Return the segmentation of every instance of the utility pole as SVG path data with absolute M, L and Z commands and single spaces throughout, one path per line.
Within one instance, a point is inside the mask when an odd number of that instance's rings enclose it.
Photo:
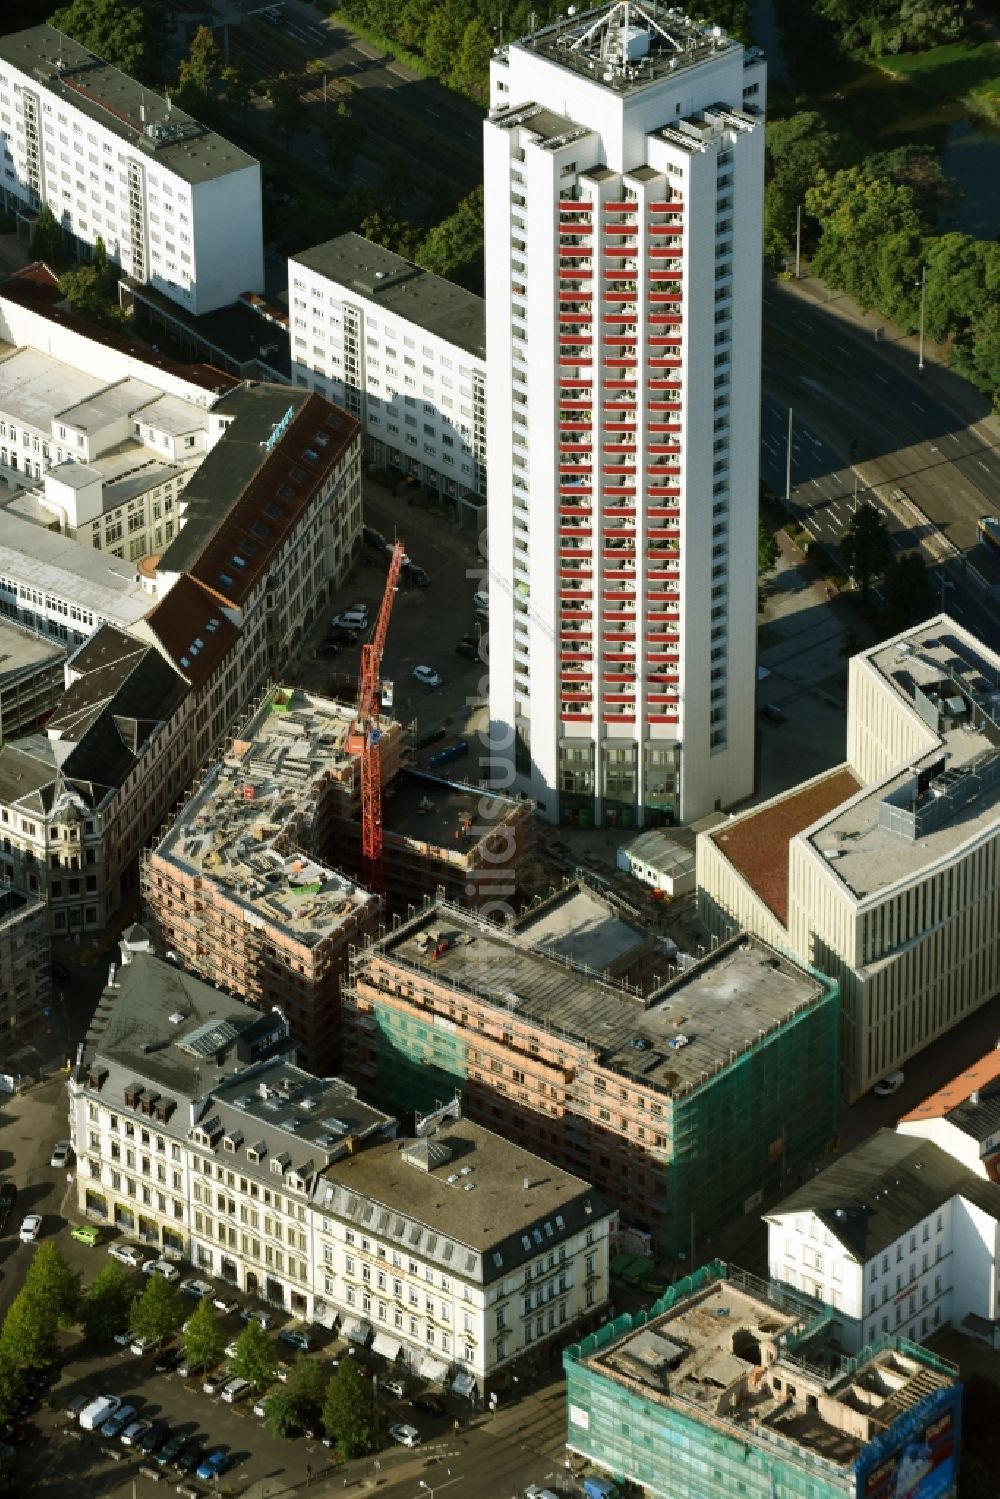
M 786 459 L 786 483 L 785 498 L 786 506 L 791 509 L 792 452 L 793 436 L 793 408 L 789 407 L 788 416 Z
M 326 128 L 328 116 L 328 74 L 324 70 L 323 77 L 323 93 L 324 115 L 324 128 Z
M 797 206 L 796 223 L 796 252 L 795 279 L 800 279 L 801 272 L 800 268 L 801 264 L 801 236 L 802 206 L 801 203 Z
M 926 262 L 922 267 L 920 287 L 921 287 L 920 316 L 919 347 L 918 370 L 923 373 L 925 363 L 924 358 L 925 314 L 926 292 Z

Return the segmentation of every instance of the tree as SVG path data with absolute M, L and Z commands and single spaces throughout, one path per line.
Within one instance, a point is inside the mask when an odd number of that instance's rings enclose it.
M 759 517 L 758 528 L 758 574 L 770 572 L 775 568 L 779 554 L 779 550 L 777 542 L 764 519 Z
M 846 151 L 842 140 L 829 129 L 821 115 L 815 111 L 801 111 L 786 118 L 770 121 L 766 127 L 767 179 L 765 190 L 764 223 L 765 255 L 769 264 L 778 265 L 794 244 L 798 208 L 804 204 L 807 190 L 815 185 L 824 171 L 831 171 L 842 162 Z
M 236 63 L 224 69 L 221 76 L 225 85 L 227 102 L 240 113 L 241 119 L 245 119 L 249 107 L 260 86 L 255 74 L 251 72 L 245 61 L 240 60 Z
M 890 633 L 898 633 L 910 625 L 928 617 L 932 611 L 932 600 L 930 584 L 924 559 L 918 552 L 912 551 L 890 559 L 885 575 L 883 588 L 885 600 L 884 618 Z
M 871 502 L 863 502 L 855 511 L 850 524 L 840 542 L 841 551 L 849 572 L 861 589 L 862 597 L 866 599 L 869 584 L 872 578 L 883 573 L 888 565 L 892 554 L 891 542 L 885 519 Z
M 345 183 L 349 177 L 354 163 L 363 145 L 366 135 L 365 127 L 355 116 L 347 100 L 339 100 L 333 112 L 333 116 L 324 136 L 328 166 Z
M 222 59 L 212 31 L 208 26 L 199 25 L 192 40 L 187 58 L 180 62 L 178 86 L 178 101 L 182 107 L 196 113 L 211 101 L 222 74 Z
M 488 25 L 476 15 L 469 20 L 462 34 L 461 43 L 449 75 L 449 81 L 453 87 L 479 102 L 484 102 L 488 91 L 489 63 L 497 40 Z
M 156 82 L 160 75 L 160 61 L 164 54 L 167 37 L 167 10 L 163 0 L 138 0 L 138 4 L 126 0 L 71 0 L 70 4 L 52 15 L 50 23 L 123 72 L 144 82 Z
M 7 1420 L 17 1408 L 23 1393 L 23 1379 L 20 1367 L 15 1359 L 1 1347 L 0 1350 L 0 1420 Z
M 271 1435 L 281 1438 L 289 1438 L 302 1428 L 302 1424 L 296 1403 L 288 1389 L 275 1391 L 265 1400 L 265 1427 Z
M 274 1343 L 255 1319 L 250 1319 L 238 1339 L 231 1365 L 233 1375 L 247 1380 L 255 1391 L 260 1391 L 273 1381 L 278 1361 Z
M 59 1326 L 71 1326 L 77 1319 L 80 1300 L 81 1274 L 70 1268 L 54 1240 L 46 1240 L 36 1247 L 24 1281 L 24 1288 L 54 1313 Z
M 14 1299 L 7 1312 L 0 1335 L 0 1352 L 21 1367 L 44 1367 L 54 1362 L 56 1355 L 57 1314 L 54 1308 L 39 1300 L 38 1296 L 25 1285 Z
M 296 1359 L 289 1374 L 286 1388 L 302 1424 L 310 1423 L 320 1416 L 329 1380 L 328 1372 L 319 1362 L 301 1353 Z
M 371 1382 L 363 1377 L 354 1359 L 343 1359 L 328 1384 L 322 1412 L 323 1424 L 328 1434 L 337 1439 L 339 1449 L 345 1459 L 357 1456 L 370 1451 L 374 1445 L 376 1432 L 374 1396 Z
M 186 1358 L 191 1367 L 200 1368 L 213 1366 L 221 1359 L 226 1343 L 225 1335 L 218 1323 L 218 1319 L 210 1298 L 205 1297 L 200 1300 L 187 1325 L 183 1339 Z
M 31 248 L 35 258 L 57 267 L 64 262 L 66 254 L 66 243 L 64 231 L 55 218 L 48 204 L 44 204 L 38 214 L 32 231 Z
M 455 211 L 430 231 L 418 248 L 414 257 L 423 268 L 443 277 L 457 281 L 470 289 L 481 289 L 483 276 L 484 230 L 483 190 L 481 185 L 461 201 Z
M 131 1305 L 134 1298 L 131 1280 L 123 1266 L 112 1259 L 101 1268 L 81 1301 L 80 1317 L 85 1338 L 95 1341 L 110 1338 L 128 1325 Z
M 889 235 L 920 231 L 921 227 L 911 188 L 883 179 L 868 179 L 860 167 L 851 167 L 831 175 L 821 174 L 820 182 L 806 193 L 806 208 L 820 223 L 820 237 L 812 263 L 813 273 L 848 292 L 866 309 L 878 305 L 879 280 L 878 251 L 882 243 Z
M 304 109 L 294 81 L 288 74 L 283 72 L 267 83 L 267 96 L 271 106 L 271 117 L 274 130 L 283 143 L 287 155 L 293 130 L 304 127 L 305 121 Z
M 933 226 L 941 215 L 948 213 L 964 195 L 964 191 L 956 181 L 946 176 L 931 149 L 912 143 L 866 156 L 861 169 L 872 179 L 885 178 L 910 188 L 923 225 Z
M 166 1280 L 163 1276 L 154 1274 L 149 1277 L 145 1290 L 133 1303 L 130 1319 L 130 1330 L 133 1337 L 155 1342 L 165 1339 L 180 1326 L 184 1319 L 184 1305 L 176 1285 Z

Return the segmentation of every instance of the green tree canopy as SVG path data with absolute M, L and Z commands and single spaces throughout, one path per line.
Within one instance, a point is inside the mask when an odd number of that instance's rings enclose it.
M 777 542 L 765 520 L 761 516 L 758 523 L 758 574 L 770 573 L 775 568 L 779 554 L 779 550 Z
M 307 128 L 308 120 L 295 81 L 288 74 L 283 72 L 267 83 L 267 97 L 271 107 L 271 120 L 274 131 L 283 144 L 287 154 L 292 134 L 295 130 Z
M 837 36 L 844 49 L 875 54 L 894 53 L 911 48 L 926 47 L 958 39 L 965 33 L 971 8 L 969 0 L 817 0 L 817 11 L 833 24 Z
M 70 1268 L 55 1240 L 45 1240 L 35 1248 L 24 1282 L 24 1289 L 35 1295 L 53 1311 L 60 1326 L 71 1326 L 77 1319 L 80 1299 L 81 1275 Z
M 52 14 L 51 24 L 93 51 L 100 57 L 127 74 L 147 83 L 158 82 L 167 36 L 168 13 L 164 0 L 140 0 L 140 4 L 128 0 L 71 0 L 70 4 Z
M 366 137 L 365 127 L 357 118 L 346 100 L 340 99 L 331 113 L 330 122 L 324 133 L 327 161 L 331 169 L 342 181 L 346 182 Z
M 260 90 L 262 86 L 255 72 L 244 59 L 238 59 L 235 63 L 225 68 L 221 74 L 225 89 L 227 102 L 240 113 L 241 118 L 245 119 L 249 107 L 254 97 Z
M 859 586 L 865 598 L 871 580 L 886 571 L 892 555 L 891 541 L 885 519 L 871 502 L 864 502 L 858 506 L 841 540 L 840 547 L 848 571 Z
M 177 1285 L 156 1274 L 149 1276 L 144 1292 L 133 1303 L 130 1319 L 130 1330 L 133 1337 L 156 1342 L 169 1336 L 179 1328 L 183 1321 L 185 1308 Z
M 806 208 L 819 222 L 820 236 L 812 264 L 814 273 L 847 291 L 866 309 L 878 305 L 878 273 L 876 249 L 887 236 L 903 233 L 919 233 L 921 227 L 911 188 L 882 179 L 869 179 L 860 167 L 850 167 L 831 175 L 821 174 L 820 182 L 806 193 Z
M 419 246 L 414 257 L 423 268 L 474 290 L 483 288 L 484 214 L 483 190 L 481 185 L 461 201 L 455 211 L 431 230 Z
M 66 239 L 63 229 L 54 216 L 48 204 L 44 204 L 39 211 L 32 231 L 31 248 L 34 257 L 58 269 L 66 258 Z
M 231 1361 L 232 1374 L 248 1381 L 255 1391 L 261 1391 L 274 1380 L 278 1360 L 274 1342 L 255 1319 L 250 1319 L 237 1340 L 235 1353 Z
M 20 1367 L 44 1367 L 53 1363 L 56 1357 L 58 1316 L 55 1306 L 46 1304 L 26 1284 L 11 1303 L 0 1331 L 0 1355 L 5 1355 Z
M 177 101 L 184 109 L 196 114 L 212 99 L 222 75 L 222 58 L 212 30 L 208 26 L 200 25 L 193 36 L 187 58 L 180 62 Z
M 23 1394 L 23 1379 L 18 1361 L 0 1345 L 0 1420 L 6 1420 L 14 1413 Z
M 80 1317 L 85 1338 L 92 1341 L 107 1339 L 127 1327 L 134 1294 L 131 1279 L 123 1266 L 116 1261 L 110 1259 L 96 1275 L 80 1303 Z
M 328 1384 L 322 1412 L 322 1420 L 328 1435 L 336 1439 L 341 1453 L 345 1459 L 361 1455 L 371 1450 L 374 1445 L 376 1433 L 374 1395 L 371 1381 L 363 1377 L 354 1359 L 344 1358 Z
M 186 1360 L 194 1368 L 204 1368 L 214 1366 L 222 1357 L 226 1343 L 225 1335 L 219 1324 L 215 1310 L 209 1297 L 204 1297 L 198 1303 L 187 1324 L 183 1337 Z
M 319 1361 L 300 1353 L 294 1363 L 288 1377 L 286 1388 L 304 1424 L 320 1417 L 330 1377 L 329 1372 Z
M 265 1413 L 264 1424 L 269 1433 L 275 1437 L 286 1438 L 294 1436 L 303 1426 L 297 1403 L 288 1389 L 275 1391 L 266 1398 L 265 1405 Z

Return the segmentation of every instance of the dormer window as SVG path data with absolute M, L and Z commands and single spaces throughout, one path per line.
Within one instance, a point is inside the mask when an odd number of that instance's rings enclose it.
M 290 1165 L 290 1157 L 286 1152 L 282 1152 L 271 1159 L 271 1170 L 276 1174 L 283 1175 Z
M 256 1163 L 262 1162 L 266 1155 L 266 1145 L 263 1141 L 260 1141 L 247 1148 L 247 1160 Z
M 243 1143 L 244 1136 L 241 1131 L 236 1130 L 226 1134 L 223 1138 L 223 1149 L 230 1153 L 235 1153 Z

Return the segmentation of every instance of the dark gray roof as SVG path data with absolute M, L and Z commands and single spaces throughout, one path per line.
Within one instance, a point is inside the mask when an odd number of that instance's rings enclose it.
M 780 1202 L 765 1218 L 770 1221 L 798 1213 L 813 1213 L 858 1262 L 865 1263 L 905 1234 L 910 1228 L 958 1194 L 1000 1221 L 1000 1186 L 973 1173 L 935 1143 L 884 1128 Z
M 0 37 L 0 59 L 37 81 L 45 91 L 72 106 L 142 152 L 154 166 L 158 164 L 193 185 L 257 165 L 256 160 L 179 109 L 171 106 L 143 85 L 103 61 L 79 43 L 49 25 L 43 24 Z
M 413 264 L 403 257 L 352 231 L 296 254 L 292 260 L 372 300 L 385 309 L 480 358 L 485 359 L 485 304 L 482 298 Z
M 248 1065 L 237 1053 L 258 1050 L 261 1057 L 291 1049 L 285 1022 L 273 1013 L 256 1010 L 185 971 L 148 953 L 135 953 L 131 962 L 116 969 L 114 983 L 104 990 L 86 1038 L 82 1076 L 102 1066 L 109 1072 L 101 1087 L 102 1098 L 119 1100 L 132 1082 L 163 1088 L 177 1105 L 204 1096 L 220 1077 L 224 1079 Z M 186 1110 L 182 1133 L 186 1133 L 188 1122 Z
M 430 1139 L 431 1146 L 445 1147 L 447 1158 L 441 1160 L 442 1152 L 416 1150 L 397 1141 L 375 1142 L 325 1170 L 313 1193 L 314 1205 L 355 1223 L 359 1228 L 432 1259 L 457 1275 L 488 1284 L 555 1248 L 590 1223 L 597 1224 L 609 1211 L 603 1197 L 588 1183 L 470 1120 L 439 1123 Z
M 949 1122 L 979 1143 L 1000 1132 L 1000 1078 L 984 1085 L 947 1113 L 946 1117 Z
M 47 727 L 59 731 L 62 738 L 80 743 L 103 716 L 113 722 L 126 751 L 133 759 L 155 725 L 167 721 L 189 690 L 186 681 L 155 647 L 135 639 L 112 625 L 103 625 L 75 654 L 72 664 L 74 679 L 65 691 Z
M 74 791 L 88 809 L 97 808 L 112 792 L 113 788 L 103 777 L 106 767 L 91 764 L 90 747 L 82 751 L 72 768 L 70 762 L 78 752 L 75 748 L 60 766 L 57 760 L 54 743 L 42 734 L 34 734 L 13 742 L 4 743 L 0 748 L 0 802 L 17 806 L 40 817 L 47 815 L 60 793 L 65 790 Z

